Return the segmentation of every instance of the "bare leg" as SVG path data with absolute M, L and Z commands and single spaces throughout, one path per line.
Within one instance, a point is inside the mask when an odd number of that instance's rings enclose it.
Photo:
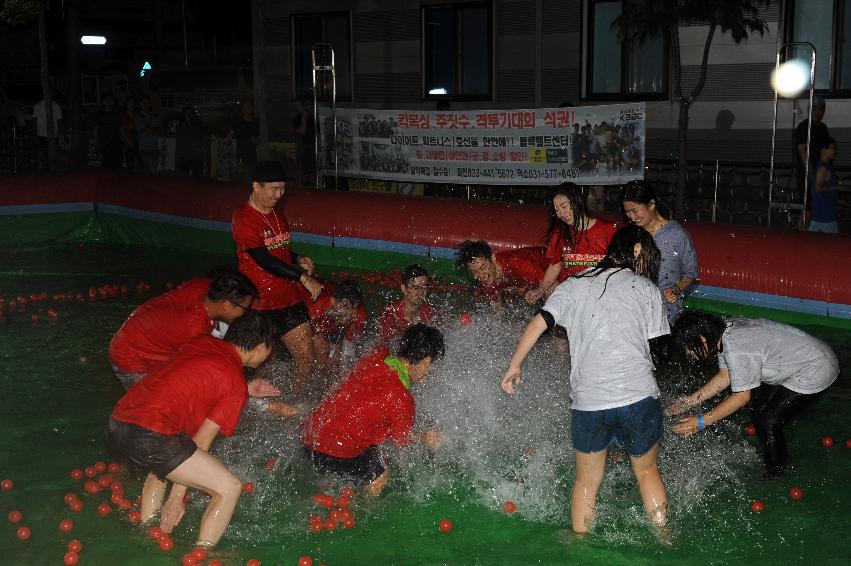
M 309 322 L 304 322 L 283 335 L 282 340 L 284 345 L 292 356 L 296 365 L 296 373 L 292 380 L 292 388 L 293 392 L 298 392 L 302 390 L 306 384 L 308 375 L 316 359 L 313 348 L 313 335 L 312 328 Z
M 158 512 L 162 505 L 163 499 L 166 491 L 167 483 L 161 480 L 153 473 L 149 473 L 143 487 L 141 499 L 141 520 L 143 523 L 149 520 Z
M 389 478 L 389 471 L 385 469 L 385 471 L 377 478 L 372 482 L 365 487 L 365 491 L 370 495 L 376 497 L 380 496 L 381 493 L 387 482 Z
M 321 334 L 313 334 L 312 341 L 314 354 L 318 363 L 322 365 L 326 365 L 329 363 L 331 356 L 331 348 L 329 343 L 325 337 Z
M 218 542 L 229 523 L 243 487 L 241 481 L 213 456 L 202 450 L 197 450 L 194 454 L 166 477 L 172 481 L 207 493 L 212 497 L 202 517 L 199 530 L 198 539 L 206 546 L 213 546 Z
M 576 478 L 571 499 L 572 528 L 575 533 L 586 533 L 592 528 L 595 517 L 596 505 L 596 496 L 604 476 L 607 451 L 605 449 L 595 453 L 585 453 L 576 451 Z
M 644 506 L 650 520 L 656 527 L 663 527 L 666 521 L 667 511 L 667 498 L 665 488 L 657 467 L 658 444 L 644 455 L 639 457 L 630 457 L 632 468 L 637 481 Z

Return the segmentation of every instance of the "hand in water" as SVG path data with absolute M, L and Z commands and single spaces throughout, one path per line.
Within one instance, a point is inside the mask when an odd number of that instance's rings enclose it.
M 533 304 L 540 300 L 544 293 L 543 289 L 537 288 L 539 289 L 534 289 L 527 292 L 524 297 L 527 303 Z
M 281 402 L 271 402 L 267 407 L 267 411 L 282 417 L 286 418 L 294 416 L 300 413 L 297 407 Z
M 689 436 L 699 431 L 698 421 L 697 417 L 686 417 L 678 422 L 677 424 L 672 427 L 672 431 L 677 434 Z
M 504 391 L 510 395 L 514 395 L 516 392 L 516 388 L 521 382 L 521 373 L 519 369 L 510 368 L 503 377 L 501 382 L 501 386 Z
M 428 446 L 433 449 L 439 448 L 441 446 L 445 443 L 445 438 L 440 432 L 436 431 L 427 431 L 422 433 L 421 438 L 422 442 Z
M 671 304 L 676 303 L 679 297 L 671 288 L 667 288 L 663 290 L 663 295 L 666 302 Z
M 247 383 L 249 397 L 272 397 L 281 395 L 281 391 L 267 380 L 263 379 L 255 379 Z
M 681 414 L 690 408 L 691 404 L 687 401 L 685 397 L 681 397 L 676 399 L 672 401 L 666 406 L 664 411 L 666 416 L 673 416 Z
M 167 500 L 162 508 L 160 529 L 166 533 L 171 533 L 174 528 L 179 524 L 185 513 L 185 506 L 182 495 L 178 496 L 172 495 Z

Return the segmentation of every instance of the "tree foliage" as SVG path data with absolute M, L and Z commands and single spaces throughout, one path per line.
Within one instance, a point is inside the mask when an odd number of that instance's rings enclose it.
M 39 13 L 43 5 L 43 0 L 3 0 L 0 6 L 0 20 L 4 21 L 13 26 L 25 24 L 38 17 Z

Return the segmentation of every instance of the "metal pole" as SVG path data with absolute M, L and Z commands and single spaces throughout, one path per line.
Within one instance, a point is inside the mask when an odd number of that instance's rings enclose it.
M 811 51 L 811 61 L 809 95 L 810 105 L 808 115 L 807 158 L 805 162 L 804 197 L 802 215 L 806 213 L 807 192 L 809 179 L 809 154 L 811 130 L 812 100 L 813 102 L 816 58 L 816 51 L 814 45 L 808 42 L 787 42 L 778 48 L 776 55 L 775 72 L 780 66 L 781 54 L 785 57 L 790 46 L 808 47 Z M 772 130 L 770 152 L 769 181 L 769 204 L 767 224 L 770 228 L 774 204 L 773 197 L 775 181 L 775 157 L 778 109 L 778 92 L 774 89 Z
M 720 163 L 717 159 L 715 163 L 714 178 L 714 194 L 712 210 L 712 222 L 715 223 L 716 221 L 717 201 L 719 180 L 720 174 Z
M 316 51 L 315 46 L 311 50 L 312 87 L 313 101 L 314 146 L 314 151 L 315 185 L 318 189 L 320 176 L 319 171 L 320 165 L 319 160 L 320 156 L 319 143 L 320 138 L 319 131 L 317 101 L 318 103 L 316 73 L 317 69 L 316 60 Z
M 336 98 L 335 56 L 333 46 L 328 43 L 315 43 L 311 49 L 312 77 L 314 108 L 313 112 L 314 116 L 315 156 L 316 169 L 315 178 L 316 186 L 319 187 L 320 175 L 319 164 L 320 152 L 319 148 L 320 134 L 320 126 L 318 118 L 317 71 L 330 72 L 331 88 L 331 98 L 330 103 L 332 127 L 332 136 L 334 167 L 334 179 L 335 189 L 338 189 L 338 158 L 337 141 Z M 330 55 L 330 64 L 325 62 L 317 63 L 317 52 L 325 52 L 326 55 Z
M 188 69 L 190 68 L 188 51 L 188 49 L 186 23 L 185 0 L 181 0 L 182 19 L 183 33 L 183 37 L 185 61 L 185 68 Z

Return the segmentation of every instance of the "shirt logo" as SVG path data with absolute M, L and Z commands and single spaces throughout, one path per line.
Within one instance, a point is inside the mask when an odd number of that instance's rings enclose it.
M 579 266 L 594 267 L 603 259 L 604 255 L 590 254 L 579 254 L 567 252 L 563 254 L 563 262 L 565 267 L 575 267 Z
M 290 242 L 290 236 L 288 232 L 278 234 L 274 234 L 270 231 L 264 229 L 264 244 L 268 250 L 272 250 L 282 248 L 288 246 Z

